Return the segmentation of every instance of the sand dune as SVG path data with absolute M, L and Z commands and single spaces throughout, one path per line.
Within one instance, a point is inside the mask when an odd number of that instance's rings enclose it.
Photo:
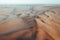
M 36 19 L 38 27 L 41 27 L 39 28 L 45 31 L 43 32 L 46 32 L 49 36 L 55 40 L 60 40 L 60 13 L 58 12 L 60 12 L 58 8 L 57 9 L 53 9 L 46 12 L 44 12 L 46 13 L 38 16 L 41 18 Z M 38 35 L 39 37 L 39 34 Z M 40 40 L 40 39 L 39 38 L 39 40 Z
M 3 11 L 0 12 L 0 40 L 60 40 L 60 7 L 46 7 L 46 8 L 45 7 L 42 7 L 42 8 L 40 6 L 36 6 L 30 9 L 29 9 L 29 6 L 28 9 L 27 9 L 26 10 L 24 9 L 23 11 L 21 7 L 21 10 L 16 8 L 16 10 L 14 8 L 13 9 L 9 9 L 10 10 L 9 12 L 5 12 L 6 10 L 5 9 L 3 10 L 2 8 Z M 10 11 L 12 11 L 10 12 Z M 7 8 L 8 9 L 8 8 Z M 4 10 L 5 10 L 5 11 Z M 4 12 L 5 12 L 5 13 Z M 7 14 L 8 13 L 8 14 Z

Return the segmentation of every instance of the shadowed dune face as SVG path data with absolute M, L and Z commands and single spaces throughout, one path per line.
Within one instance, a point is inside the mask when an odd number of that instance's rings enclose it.
M 1 21 L 0 26 L 0 35 L 8 34 L 8 33 L 21 30 L 27 29 L 31 27 L 34 27 L 36 25 L 34 20 L 30 18 L 25 17 L 19 18 L 21 17 L 17 17 L 14 15 L 10 15 L 12 16 L 8 16 L 10 17 L 6 19 L 7 20 Z
M 57 7 L 54 8 L 54 7 L 50 9 L 49 8 L 41 8 L 41 10 L 40 10 L 40 7 L 38 7 L 33 9 L 33 8 L 28 10 L 29 10 L 23 11 L 23 13 L 20 14 L 19 11 L 17 13 L 15 9 L 13 11 L 10 16 L 10 14 L 7 14 L 7 15 L 6 14 L 4 15 L 4 13 L 3 14 L 0 13 L 0 19 L 2 17 L 2 19 L 0 20 L 0 40 L 60 40 L 60 8 L 57 8 Z M 24 14 L 25 12 L 26 14 Z M 47 9 L 45 10 L 45 9 Z M 20 12 L 21 12 L 21 11 Z M 15 12 L 16 12 L 16 13 Z M 12 14 L 13 13 L 13 14 Z M 15 14 L 14 13 L 15 13 Z M 4 16 L 4 17 L 3 16 Z M 6 17 L 5 16 L 6 16 Z
M 36 28 L 29 28 L 31 29 L 27 29 L 20 31 L 19 31 L 9 34 L 2 36 L 0 36 L 0 40 L 31 40 L 35 39 L 35 34 Z

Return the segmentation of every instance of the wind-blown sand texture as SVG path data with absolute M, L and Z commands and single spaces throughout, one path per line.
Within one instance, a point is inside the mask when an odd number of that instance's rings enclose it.
M 37 6 L 33 5 L 35 6 L 29 5 L 31 6 L 8 6 L 4 7 L 6 6 L 2 7 L 1 5 L 0 10 L 0 40 L 60 40 L 60 6 L 45 6 L 35 5 Z

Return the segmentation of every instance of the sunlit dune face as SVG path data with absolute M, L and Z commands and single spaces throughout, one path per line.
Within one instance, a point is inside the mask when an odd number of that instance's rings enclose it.
M 59 13 L 60 11 L 56 11 L 60 9 L 53 9 L 46 12 L 45 12 L 45 14 L 42 14 L 42 15 L 38 15 L 40 18 L 36 18 L 37 24 L 39 28 L 38 28 L 38 30 L 41 30 L 41 32 L 39 32 L 38 36 L 37 36 L 38 40 L 40 40 L 40 39 L 43 40 L 45 38 L 44 35 L 47 36 L 45 34 L 47 33 L 51 38 L 47 40 L 60 40 L 60 13 Z M 39 35 L 41 36 L 41 38 L 39 38 Z M 41 33 L 43 33 L 43 35 Z M 45 32 L 47 32 L 45 33 Z M 49 16 L 49 17 L 48 17 Z

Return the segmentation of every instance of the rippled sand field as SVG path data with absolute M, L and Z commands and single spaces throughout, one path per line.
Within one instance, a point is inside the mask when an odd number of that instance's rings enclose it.
M 0 40 L 60 40 L 60 6 L 58 5 L 49 5 L 51 6 L 47 5 L 16 5 L 12 6 L 14 5 L 11 5 L 7 6 L 0 6 Z

